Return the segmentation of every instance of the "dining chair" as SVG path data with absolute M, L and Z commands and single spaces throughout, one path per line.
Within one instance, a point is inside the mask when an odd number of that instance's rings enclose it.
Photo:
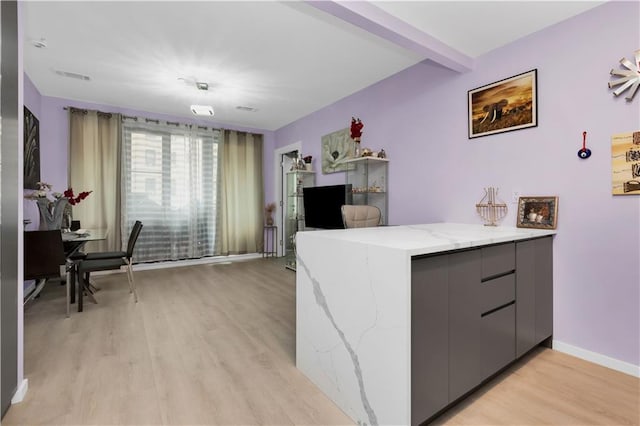
M 344 227 L 348 229 L 349 228 L 375 227 L 381 225 L 381 212 L 378 207 L 369 205 L 342 205 L 341 210 Z
M 133 226 L 129 237 L 126 251 L 98 252 L 94 252 L 86 253 L 84 257 L 77 264 L 77 268 L 78 284 L 80 289 L 84 289 L 89 281 L 91 272 L 120 269 L 123 265 L 127 267 L 127 276 L 129 285 L 130 293 L 133 293 L 136 304 L 138 300 L 133 273 L 132 265 L 133 253 L 136 242 L 143 226 L 142 222 L 136 221 Z M 79 291 L 78 306 L 78 311 L 82 311 L 82 291 Z
M 34 290 L 23 298 L 23 304 L 27 303 L 38 295 L 48 280 L 54 278 L 60 278 L 64 272 L 63 268 L 66 262 L 61 232 L 60 230 L 49 230 L 45 231 L 30 231 L 24 232 L 23 246 L 24 268 L 24 280 L 36 280 L 36 285 Z M 69 307 L 69 285 L 67 281 L 67 314 Z

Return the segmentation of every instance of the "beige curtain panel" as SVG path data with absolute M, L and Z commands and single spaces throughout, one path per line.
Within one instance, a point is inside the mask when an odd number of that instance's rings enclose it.
M 263 228 L 263 208 L 264 202 L 263 185 L 263 135 L 227 130 L 223 130 L 222 146 L 220 157 L 222 162 L 220 170 L 220 213 L 218 217 L 218 240 L 217 247 L 220 255 L 253 253 L 261 251 Z
M 70 123 L 69 166 L 70 174 L 69 179 L 70 185 L 76 194 L 82 191 L 93 191 L 88 198 L 73 207 L 73 219 L 81 221 L 82 229 L 104 229 L 108 231 L 106 240 L 87 243 L 86 251 L 116 251 L 122 249 L 120 222 L 120 142 L 121 138 L 119 114 L 113 114 L 69 108 Z

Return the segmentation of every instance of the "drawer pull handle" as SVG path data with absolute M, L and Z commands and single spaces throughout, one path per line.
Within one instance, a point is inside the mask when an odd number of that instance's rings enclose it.
M 486 312 L 481 314 L 481 317 L 484 317 L 509 306 L 515 304 L 515 300 L 514 300 L 507 303 L 492 309 Z
M 484 278 L 481 279 L 481 283 L 482 283 L 499 278 L 505 276 L 515 273 L 515 269 L 514 269 L 501 273 L 497 274 Z

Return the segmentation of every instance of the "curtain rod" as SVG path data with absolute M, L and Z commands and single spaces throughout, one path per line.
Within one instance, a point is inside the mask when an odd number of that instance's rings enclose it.
M 165 123 L 168 125 L 173 125 L 177 127 L 183 125 L 188 127 L 206 131 L 211 130 L 215 130 L 224 131 L 231 130 L 241 132 L 237 130 L 229 129 L 222 127 L 218 128 L 203 126 L 195 124 L 189 124 L 177 122 L 172 122 L 167 120 Z M 65 106 L 62 110 L 68 110 L 72 112 L 79 112 L 85 114 L 90 110 L 84 109 L 71 106 Z M 138 121 L 138 117 L 134 116 L 128 116 L 121 113 L 121 120 L 129 119 L 134 121 Z M 144 118 L 147 123 L 153 122 L 160 125 L 160 120 L 156 119 Z M 95 110 L 97 113 L 106 115 L 111 117 L 113 113 Z M 244 133 L 256 135 L 262 135 L 261 133 L 247 132 L 242 132 Z
M 122 120 L 129 120 L 136 121 L 143 120 L 147 123 L 154 123 L 159 124 L 163 123 L 170 126 L 175 126 L 177 127 L 184 126 L 191 129 L 197 129 L 206 131 L 211 130 L 217 130 L 221 131 L 223 129 L 218 129 L 213 127 L 201 126 L 202 125 L 193 124 L 181 123 L 177 121 L 162 121 L 158 119 L 154 119 L 142 117 L 130 116 L 125 115 L 121 115 Z
M 67 106 L 62 108 L 64 109 L 62 110 L 68 110 L 73 113 L 74 112 L 83 113 L 81 114 L 86 114 L 91 110 L 87 109 L 79 108 L 71 106 Z M 113 116 L 113 113 L 109 112 L 105 112 L 98 110 L 92 110 L 90 111 L 95 111 L 100 115 L 111 117 Z

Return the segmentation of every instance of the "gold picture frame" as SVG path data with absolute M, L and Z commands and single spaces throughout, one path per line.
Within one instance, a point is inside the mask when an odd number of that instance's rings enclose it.
M 556 229 L 557 225 L 558 203 L 558 196 L 531 196 L 529 197 L 519 197 L 516 226 L 520 228 Z
M 537 126 L 537 68 L 472 90 L 468 91 L 468 139 Z

